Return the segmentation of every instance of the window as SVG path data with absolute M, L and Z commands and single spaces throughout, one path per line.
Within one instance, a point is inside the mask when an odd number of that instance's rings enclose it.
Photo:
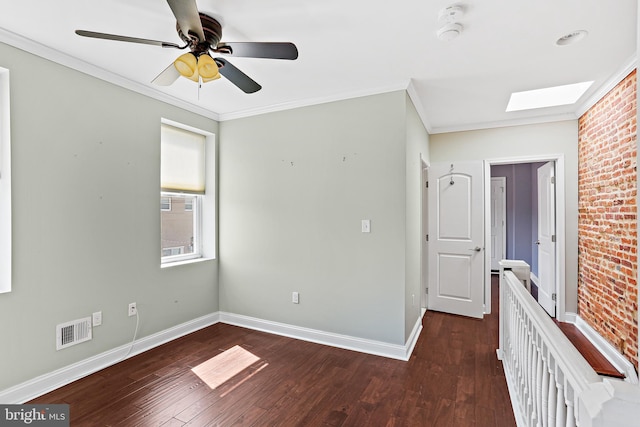
M 165 262 L 200 257 L 200 217 L 198 208 L 193 209 L 193 206 L 199 206 L 198 201 L 202 196 L 180 194 L 163 192 L 163 199 L 168 199 L 169 209 L 162 209 L 161 214 L 161 228 L 162 232 L 161 239 L 162 256 Z M 192 210 L 186 210 L 187 204 L 192 206 Z M 179 259 L 175 258 L 180 255 Z
M 161 197 L 161 211 L 171 211 L 171 197 Z
M 11 269 L 12 265 L 11 203 L 11 165 L 10 138 L 9 95 L 9 71 L 0 67 L 0 293 L 10 292 L 12 275 Z
M 161 263 L 165 265 L 200 258 L 213 258 L 215 224 L 213 219 L 215 198 L 213 176 L 214 158 L 213 135 L 185 128 L 178 124 L 163 122 L 161 126 L 161 192 L 160 196 L 161 222 Z

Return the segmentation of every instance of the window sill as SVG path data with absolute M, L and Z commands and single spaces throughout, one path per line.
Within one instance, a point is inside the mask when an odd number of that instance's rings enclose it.
M 172 262 L 163 263 L 161 264 L 161 268 L 168 268 L 181 265 L 197 263 L 209 261 L 215 261 L 216 258 L 206 257 L 200 257 L 202 258 L 198 258 L 178 261 Z

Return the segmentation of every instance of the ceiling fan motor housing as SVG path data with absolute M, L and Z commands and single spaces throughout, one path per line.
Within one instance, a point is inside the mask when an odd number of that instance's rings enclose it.
M 222 37 L 222 27 L 218 21 L 211 17 L 203 13 L 199 13 L 200 18 L 203 30 L 205 36 L 205 40 L 199 40 L 198 36 L 194 34 L 184 34 L 178 24 L 176 27 L 179 37 L 189 45 L 193 53 L 197 56 L 206 53 L 211 49 L 216 49 L 216 48 Z

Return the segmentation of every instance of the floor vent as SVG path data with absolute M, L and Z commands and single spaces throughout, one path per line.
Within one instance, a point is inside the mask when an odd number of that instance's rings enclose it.
M 92 320 L 90 316 L 86 318 L 80 319 L 60 324 L 56 326 L 56 349 L 60 350 L 92 339 Z

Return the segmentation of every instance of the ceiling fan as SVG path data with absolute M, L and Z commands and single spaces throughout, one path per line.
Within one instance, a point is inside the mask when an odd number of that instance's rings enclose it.
M 227 56 L 295 60 L 298 56 L 298 49 L 293 43 L 285 42 L 221 42 L 222 34 L 222 27 L 216 19 L 198 11 L 195 0 L 167 0 L 170 7 L 177 21 L 177 31 L 179 36 L 186 44 L 182 46 L 174 43 L 82 30 L 76 30 L 76 34 L 87 37 L 152 45 L 168 48 L 184 49 L 189 48 L 190 52 L 181 55 L 151 82 L 163 86 L 171 85 L 181 76 L 185 77 L 196 82 L 207 82 L 218 79 L 222 75 L 232 83 L 246 93 L 254 93 L 261 89 L 260 85 L 224 58 L 211 56 L 210 52 Z

